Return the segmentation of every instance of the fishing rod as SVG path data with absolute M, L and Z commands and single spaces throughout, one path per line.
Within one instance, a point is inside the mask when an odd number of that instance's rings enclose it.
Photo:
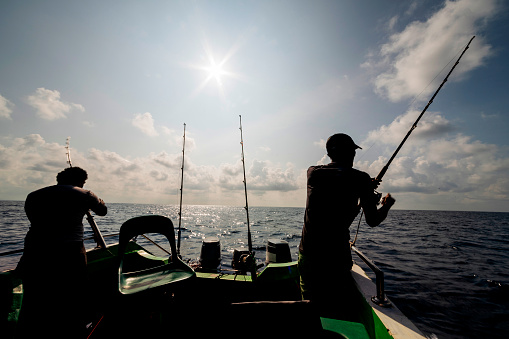
M 382 169 L 375 179 L 375 181 L 380 182 L 387 171 L 390 165 L 406 141 L 410 135 L 417 126 L 418 123 L 433 101 L 438 93 L 447 81 L 449 77 L 469 47 L 470 44 L 475 37 L 474 35 L 470 40 L 457 60 L 445 78 L 427 104 L 414 123 L 393 154 L 387 163 Z
M 181 256 L 180 254 L 181 236 L 181 228 L 182 212 L 183 190 L 184 175 L 185 145 L 185 136 L 186 124 L 184 123 L 183 145 L 182 152 L 182 157 L 181 176 L 180 197 L 179 218 L 178 234 L 177 241 L 177 255 L 180 259 Z
M 377 184 L 381 182 L 383 177 L 387 171 L 392 162 L 397 155 L 404 144 L 408 138 L 415 128 L 417 128 L 418 123 L 439 92 L 447 81 L 449 77 L 458 64 L 461 59 L 465 53 L 469 48 L 470 44 L 475 37 L 474 35 L 468 43 L 449 72 L 433 95 L 414 123 L 401 142 L 387 163 L 380 172 L 374 180 Z M 354 241 L 350 244 L 355 245 L 357 238 L 360 225 L 364 212 L 363 210 L 359 219 L 357 230 Z M 377 195 L 379 201 L 382 195 L 383 194 L 376 192 L 374 193 Z
M 248 199 L 247 190 L 247 186 L 245 166 L 244 147 L 242 129 L 242 122 L 241 115 L 239 115 L 240 123 L 240 127 L 241 143 L 240 141 L 242 152 L 242 158 L 241 158 L 243 166 L 243 179 L 246 205 L 245 206 L 247 220 L 248 236 L 248 248 L 250 259 L 249 263 L 251 266 L 252 270 L 251 270 L 253 282 L 256 278 L 256 265 L 254 257 L 254 254 L 252 250 L 252 238 L 250 226 L 249 215 Z
M 242 124 L 241 115 L 239 115 L 240 121 L 240 126 L 241 142 L 240 142 L 242 150 L 242 156 L 241 160 L 243 165 L 243 174 L 244 180 L 243 180 L 245 195 L 245 199 L 246 203 L 245 207 L 247 219 L 248 235 L 248 248 L 249 252 L 252 252 L 252 242 L 250 226 L 249 215 L 248 201 L 246 176 L 245 165 L 244 150 L 243 143 L 242 128 Z
M 91 227 L 94 233 L 94 237 L 97 244 L 99 248 L 107 249 L 107 246 L 101 233 L 89 209 L 86 213 L 86 219 Z M 67 162 L 70 168 L 72 168 L 72 165 L 70 153 L 70 137 L 68 137 L 66 141 L 66 144 L 65 149 L 66 147 Z

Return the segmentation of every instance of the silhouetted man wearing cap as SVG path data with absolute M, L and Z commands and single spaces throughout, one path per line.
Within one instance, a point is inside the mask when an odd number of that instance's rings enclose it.
M 332 135 L 327 141 L 326 145 L 327 153 L 331 160 L 330 164 L 319 166 L 311 166 L 307 173 L 307 199 L 302 236 L 299 248 L 299 269 L 301 276 L 301 290 L 303 299 L 315 301 L 322 309 L 337 308 L 339 303 L 348 302 L 348 287 L 353 283 L 350 271 L 352 267 L 349 227 L 362 207 L 368 224 L 373 227 L 379 225 L 386 217 L 389 210 L 395 201 L 389 194 L 382 200 L 382 206 L 377 210 L 378 199 L 374 192 L 378 184 L 373 181 L 367 173 L 354 169 L 353 165 L 356 149 L 361 148 L 354 143 L 350 136 L 341 133 Z
M 24 293 L 20 317 L 17 338 L 36 338 L 44 336 L 55 338 L 80 338 L 85 336 L 84 311 L 87 286 L 87 258 L 83 241 L 84 229 L 82 221 L 87 211 L 91 210 L 101 216 L 107 215 L 107 208 L 104 202 L 92 192 L 83 188 L 88 176 L 86 171 L 78 167 L 70 167 L 57 174 L 57 185 L 42 188 L 29 194 L 25 202 L 25 212 L 31 224 L 25 239 L 24 253 L 17 267 L 17 271 L 22 277 Z

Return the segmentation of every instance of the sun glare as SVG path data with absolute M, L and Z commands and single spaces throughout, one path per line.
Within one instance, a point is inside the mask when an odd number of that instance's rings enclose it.
M 215 82 L 220 95 L 225 100 L 226 89 L 224 86 L 229 84 L 225 81 L 228 79 L 238 78 L 241 76 L 233 72 L 229 71 L 226 65 L 232 56 L 236 53 L 238 46 L 234 45 L 218 63 L 208 43 L 204 43 L 203 46 L 207 61 L 205 65 L 189 65 L 193 68 L 201 70 L 206 74 L 204 79 L 192 94 L 195 95 L 202 91 L 211 81 Z
M 212 59 L 211 58 L 209 67 L 205 68 L 208 73 L 207 81 L 213 78 L 214 78 L 219 86 L 222 86 L 222 81 L 221 77 L 227 74 L 227 73 L 222 67 L 222 63 L 218 64 Z

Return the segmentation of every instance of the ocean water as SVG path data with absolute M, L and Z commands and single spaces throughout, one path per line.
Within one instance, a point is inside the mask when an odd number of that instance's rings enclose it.
M 380 227 L 371 228 L 362 221 L 356 244 L 358 248 L 371 258 L 385 273 L 385 287 L 388 297 L 430 338 L 509 338 L 509 213 L 392 210 Z M 220 238 L 223 268 L 231 267 L 232 252 L 236 248 L 247 247 L 246 213 L 243 207 L 211 206 L 184 206 L 182 214 L 181 251 L 183 258 L 192 261 L 198 259 L 203 238 L 213 236 Z M 249 211 L 253 245 L 259 263 L 265 262 L 265 247 L 268 239 L 282 239 L 289 242 L 292 258 L 296 261 L 304 212 L 303 208 L 250 207 Z M 109 204 L 108 216 L 95 218 L 108 244 L 118 242 L 117 234 L 122 223 L 132 217 L 149 214 L 158 214 L 170 217 L 178 228 L 178 205 Z M 23 210 L 23 201 L 0 201 L 0 253 L 22 248 L 24 237 L 29 225 Z M 0 271 L 14 268 L 20 255 L 0 256 Z M 373 276 L 359 258 L 358 262 L 374 280 Z M 353 239 L 357 226 L 356 221 L 350 229 Z M 90 228 L 85 225 L 86 237 L 93 235 Z M 94 246 L 93 241 L 86 241 L 87 249 Z M 151 247 L 151 251 L 158 252 L 157 248 Z M 48 210 L 48 219 L 52 212 Z

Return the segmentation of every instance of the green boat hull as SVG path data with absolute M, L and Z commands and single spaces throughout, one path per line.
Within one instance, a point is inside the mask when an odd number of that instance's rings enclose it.
M 388 311 L 371 303 L 368 295 L 375 286 L 356 264 L 352 273 L 357 284 L 357 290 L 347 292 L 355 295 L 356 307 L 355 321 L 348 321 L 344 319 L 323 317 L 312 303 L 300 300 L 299 277 L 297 262 L 269 264 L 258 275 L 254 283 L 250 275 L 235 274 L 231 271 L 209 273 L 197 272 L 193 278 L 169 288 L 158 288 L 130 295 L 121 294 L 118 289 L 118 269 L 117 244 L 104 249 L 95 249 L 87 252 L 90 285 L 89 326 L 90 338 L 147 338 L 151 337 L 168 338 L 178 335 L 194 336 L 228 333 L 236 333 L 240 336 L 249 338 L 285 336 L 306 337 L 335 337 L 380 339 L 391 338 L 425 338 L 393 305 Z M 14 338 L 23 295 L 22 282 L 13 270 L 0 273 L 0 333 L 2 338 Z M 133 271 L 166 265 L 168 260 L 153 256 L 135 243 L 130 243 L 126 253 Z M 336 305 L 344 313 L 352 308 L 348 305 Z M 55 315 L 54 326 L 58 326 L 58 315 Z

